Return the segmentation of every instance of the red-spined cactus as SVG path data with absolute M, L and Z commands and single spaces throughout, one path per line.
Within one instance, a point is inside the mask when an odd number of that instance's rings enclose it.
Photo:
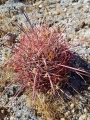
M 68 48 L 66 44 L 66 41 L 63 39 L 62 32 L 58 32 L 57 30 L 52 27 L 50 28 L 44 25 L 42 25 L 38 27 L 34 27 L 33 29 L 28 30 L 27 34 L 25 33 L 22 34 L 19 45 L 14 48 L 14 55 L 12 65 L 14 69 L 17 73 L 17 77 L 16 80 L 27 87 L 28 85 L 29 84 L 30 84 L 33 90 L 33 92 L 38 91 L 44 92 L 50 90 L 48 89 L 52 89 L 53 91 L 53 93 L 55 93 L 55 89 L 57 85 L 61 83 L 63 80 L 63 82 L 66 80 L 69 69 L 66 68 L 60 65 L 62 65 L 69 66 L 72 58 L 72 55 Z
M 67 83 L 66 82 L 66 81 L 68 74 L 70 71 L 74 71 L 85 75 L 86 74 L 88 73 L 83 70 L 77 69 L 69 66 L 73 58 L 73 54 L 70 52 L 68 43 L 64 40 L 63 35 L 64 34 L 60 31 L 59 31 L 52 27 L 48 27 L 47 25 L 42 25 L 40 26 L 34 26 L 33 28 L 27 29 L 27 31 L 26 32 L 22 26 L 21 29 L 23 32 L 21 36 L 21 38 L 18 45 L 14 47 L 14 52 L 13 59 L 11 63 L 11 65 L 16 73 L 16 75 L 17 75 L 15 79 L 19 82 L 20 82 L 23 87 L 29 87 L 33 89 L 33 97 L 34 97 L 36 92 L 42 92 L 44 93 L 51 89 L 55 95 L 55 89 L 63 82 Z M 29 19 L 25 13 L 24 14 L 28 21 L 31 26 Z

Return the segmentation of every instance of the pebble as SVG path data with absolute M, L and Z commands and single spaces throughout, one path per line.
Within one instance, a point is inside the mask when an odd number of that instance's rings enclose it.
M 9 120 L 9 118 L 7 117 L 5 117 L 4 120 Z
M 87 118 L 87 120 L 90 120 L 90 114 Z
M 61 118 L 60 120 L 65 120 L 65 118 Z
M 71 112 L 74 113 L 75 111 L 75 109 L 72 109 Z
M 72 109 L 74 108 L 74 104 L 73 102 L 70 106 L 71 110 Z
M 87 113 L 87 109 L 85 107 L 84 109 L 84 113 Z
M 64 114 L 66 118 L 68 116 L 70 115 L 70 111 L 68 111 Z
M 20 118 L 22 115 L 21 111 L 18 111 L 16 115 L 17 118 Z
M 10 120 L 15 120 L 15 118 L 16 117 L 12 116 L 11 115 Z
M 87 116 L 88 115 L 84 114 L 80 116 L 79 119 L 80 120 L 86 120 Z
M 87 99 L 84 97 L 80 96 L 80 98 L 83 104 L 84 102 L 86 104 L 87 103 Z
M 88 88 L 89 92 L 90 90 L 90 85 Z
M 88 3 L 88 0 L 83 0 L 83 3 Z

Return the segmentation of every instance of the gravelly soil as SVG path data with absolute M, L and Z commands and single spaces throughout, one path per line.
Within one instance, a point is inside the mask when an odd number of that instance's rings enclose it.
M 65 26 L 65 36 L 72 45 L 72 50 L 73 50 L 78 53 L 83 58 L 88 62 L 82 61 L 79 64 L 80 60 L 78 58 L 73 65 L 74 66 L 78 65 L 78 64 L 87 69 L 90 69 L 90 18 L 90 1 L 88 0 L 47 0 L 37 1 L 39 0 L 33 1 L 29 1 L 28 4 L 23 3 L 23 0 L 20 2 L 14 0 L 9 0 L 4 4 L 0 5 L 0 29 L 4 31 L 5 31 L 5 33 L 1 31 L 0 30 L 0 35 L 1 39 L 7 32 L 15 33 L 18 36 L 20 34 L 20 30 L 16 27 L 15 22 L 19 22 L 20 23 L 22 22 L 27 23 L 27 22 L 22 13 L 21 8 L 24 7 L 24 8 L 27 12 L 27 13 L 31 20 L 33 26 L 38 20 L 41 24 L 42 19 L 47 22 L 50 26 L 55 25 L 59 30 L 60 26 L 63 30 L 63 26 Z M 11 100 L 15 93 L 15 91 L 21 86 L 17 85 L 14 84 L 6 90 L 5 94 L 3 94 L 1 99 L 0 100 L 0 120 L 9 120 L 7 119 L 14 120 L 41 120 L 41 117 L 37 117 L 34 110 L 28 106 L 27 100 L 27 96 L 22 94 L 15 100 L 14 100 L 12 105 L 9 105 L 10 100 Z M 81 92 L 81 97 L 80 95 L 76 95 L 76 99 L 80 102 L 79 108 L 76 107 L 76 106 L 71 109 L 67 108 L 69 109 L 64 110 L 64 114 L 61 116 L 61 120 L 90 120 L 90 79 L 88 79 L 88 84 L 82 83 L 83 85 Z M 12 51 L 6 47 L 2 47 L 0 43 L 0 64 L 2 64 L 7 56 L 6 53 L 10 53 Z M 2 87 L 2 84 L 0 88 L 0 93 L 2 93 L 2 92 L 5 87 L 6 86 Z M 79 81 L 78 86 L 81 84 Z M 2 76 L 0 76 L 0 79 L 2 79 Z M 78 84 L 75 81 L 74 84 Z M 0 71 L 2 72 L 1 68 Z M 82 89 L 86 88 L 85 89 L 85 90 Z M 72 76 L 71 79 L 73 78 Z M 69 111 L 70 113 L 67 112 Z

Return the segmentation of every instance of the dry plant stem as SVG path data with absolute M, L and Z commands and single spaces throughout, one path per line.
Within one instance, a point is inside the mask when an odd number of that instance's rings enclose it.
M 73 87 L 75 86 L 73 86 L 69 83 L 66 81 L 67 84 L 72 88 L 73 88 L 73 89 L 76 93 L 81 94 Z
M 73 70 L 83 75 L 90 77 L 90 73 L 84 70 L 78 69 L 80 68 L 75 68 L 61 64 L 60 65 L 60 66 Z
M 59 94 L 58 95 L 62 101 L 64 103 L 65 103 L 64 100 L 58 91 L 57 90 L 55 91 Z M 58 89 L 59 89 L 59 88 L 58 87 Z
M 29 37 L 27 33 L 24 29 L 20 24 L 17 24 L 17 25 L 21 30 L 22 31 L 27 35 L 27 36 L 29 40 Z
M 22 11 L 27 20 L 29 24 L 31 29 L 32 29 L 33 33 L 35 33 L 36 37 L 37 35 L 37 39 L 38 41 L 38 36 L 36 32 L 34 30 L 31 23 L 30 19 L 29 19 L 27 14 L 24 10 L 23 8 Z
M 49 80 L 51 85 L 52 91 L 53 89 L 53 94 L 55 94 L 55 92 L 53 84 L 50 76 L 49 73 L 47 73 L 48 75 Z
M 33 99 L 35 99 L 35 89 L 37 77 L 37 73 L 36 72 L 34 79 L 33 91 Z
M 86 84 L 86 82 L 82 75 L 87 76 L 86 74 L 80 74 L 80 72 L 76 72 L 78 76 L 79 75 L 82 79 Z M 90 76 L 90 75 L 88 76 L 89 78 Z
M 53 91 L 53 94 L 55 94 L 55 92 L 53 84 L 49 73 L 48 72 L 46 73 L 49 79 L 51 87 Z M 43 58 L 46 69 L 48 68 L 47 65 L 45 58 Z
M 27 20 L 29 24 L 33 31 L 34 33 L 34 30 L 31 23 L 30 19 L 29 19 L 27 14 L 24 10 L 23 13 Z
M 16 34 L 11 33 L 7 33 L 3 38 L 0 38 L 0 46 L 5 44 L 6 43 L 10 44 L 15 43 L 16 38 Z
M 28 22 L 31 28 L 32 28 L 32 26 L 31 22 L 28 17 L 27 13 L 25 11 L 23 7 L 21 10 L 24 15 L 26 18 L 26 19 Z
M 4 93 L 5 95 L 5 93 L 9 87 L 13 84 L 13 80 L 11 83 L 10 81 L 10 85 L 9 83 L 7 87 L 5 87 L 5 89 L 0 95 L 0 99 Z
M 24 89 L 26 86 L 21 86 L 17 91 L 9 103 L 8 102 L 9 105 L 13 103 L 13 102 Z

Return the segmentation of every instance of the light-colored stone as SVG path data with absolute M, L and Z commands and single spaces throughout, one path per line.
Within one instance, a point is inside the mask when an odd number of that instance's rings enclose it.
M 65 118 L 61 118 L 60 120 L 65 120 Z
M 73 102 L 70 106 L 71 110 L 72 109 L 74 108 L 74 104 Z
M 68 116 L 70 115 L 70 111 L 68 111 L 64 114 L 66 118 Z
M 85 114 L 81 115 L 82 120 L 86 120 L 87 116 L 88 115 Z

